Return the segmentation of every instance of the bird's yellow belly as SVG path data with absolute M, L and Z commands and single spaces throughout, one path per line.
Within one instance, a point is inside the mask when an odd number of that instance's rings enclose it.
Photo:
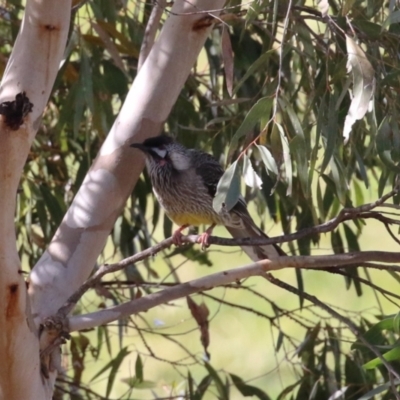
M 202 224 L 209 225 L 216 224 L 220 223 L 216 219 L 209 215 L 204 214 L 200 214 L 182 213 L 183 214 L 168 213 L 169 218 L 176 224 L 180 226 L 187 225 L 197 226 Z

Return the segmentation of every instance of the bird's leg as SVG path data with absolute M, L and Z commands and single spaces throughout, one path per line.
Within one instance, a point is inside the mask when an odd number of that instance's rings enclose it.
M 203 250 L 208 247 L 209 247 L 209 245 L 208 241 L 216 224 L 212 224 L 207 230 L 200 235 L 197 241 L 197 242 L 201 244 L 201 249 Z
M 172 238 L 173 243 L 177 246 L 179 246 L 183 244 L 182 241 L 182 230 L 183 230 L 189 226 L 187 224 L 181 226 L 173 233 Z

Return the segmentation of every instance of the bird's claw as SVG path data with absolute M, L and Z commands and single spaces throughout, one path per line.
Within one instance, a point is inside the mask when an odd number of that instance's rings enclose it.
M 182 237 L 183 237 L 182 233 L 181 233 L 186 227 L 187 229 L 187 225 L 181 225 L 172 235 L 172 241 L 174 245 L 179 246 L 183 245 Z
M 210 246 L 210 245 L 208 242 L 210 235 L 210 233 L 206 231 L 200 235 L 199 236 L 197 240 L 198 243 L 201 244 L 201 249 L 204 250 Z
M 181 246 L 183 244 L 182 239 L 182 235 L 181 231 L 178 230 L 174 232 L 172 236 L 172 240 L 173 244 L 177 246 Z

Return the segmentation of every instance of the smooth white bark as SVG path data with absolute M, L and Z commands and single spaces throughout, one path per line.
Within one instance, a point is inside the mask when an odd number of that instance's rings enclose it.
M 115 321 L 145 311 L 162 304 L 219 286 L 230 284 L 254 276 L 261 276 L 265 273 L 287 268 L 321 268 L 353 266 L 358 263 L 372 262 L 389 263 L 395 263 L 400 261 L 400 253 L 394 253 L 374 251 L 359 252 L 320 256 L 282 256 L 274 259 L 255 262 L 242 267 L 227 270 L 213 274 L 168 288 L 152 294 L 106 309 L 84 315 L 70 317 L 69 322 L 70 331 L 77 331 L 85 329 L 89 329 Z
M 136 78 L 118 117 L 63 221 L 56 233 L 49 247 L 35 267 L 31 275 L 30 290 L 36 321 L 41 321 L 46 317 L 56 313 L 66 300 L 83 282 L 89 275 L 114 223 L 143 169 L 143 159 L 128 145 L 134 141 L 140 142 L 146 138 L 159 134 L 193 66 L 210 30 L 212 18 L 206 13 L 196 13 L 201 10 L 216 9 L 223 6 L 224 0 L 197 0 L 190 3 L 184 0 L 177 0 L 174 5 L 161 33 Z M 176 15 L 184 13 L 188 15 Z
M 17 93 L 25 91 L 34 108 L 23 124 L 17 131 L 10 130 L 1 117 L 0 122 L 0 295 L 0 353 L 2 357 L 0 365 L 0 399 L 49 399 L 52 391 L 43 383 L 40 375 L 39 346 L 36 329 L 32 323 L 25 282 L 20 272 L 20 261 L 17 253 L 14 220 L 17 189 L 30 146 L 37 130 L 41 115 L 46 104 L 54 82 L 66 43 L 71 5 L 71 0 L 28 0 L 24 18 L 4 75 L 0 87 L 0 102 L 14 100 Z

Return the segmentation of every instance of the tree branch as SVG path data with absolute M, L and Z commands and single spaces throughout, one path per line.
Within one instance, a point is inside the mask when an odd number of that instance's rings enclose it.
M 40 125 L 41 117 L 54 84 L 65 47 L 69 28 L 71 0 L 28 0 L 20 29 L 1 82 L 0 93 L 0 104 L 2 112 L 0 119 L 0 298 L 2 337 L 0 341 L 0 352 L 2 359 L 0 366 L 0 397 L 4 399 L 49 399 L 52 395 L 52 379 L 44 383 L 40 375 L 39 348 L 37 338 L 37 329 L 33 321 L 30 304 L 26 291 L 26 284 L 21 273 L 21 266 L 16 244 L 15 213 L 18 187 L 30 147 Z M 16 111 L 14 118 L 10 119 L 10 108 Z
M 321 256 L 284 256 L 271 260 L 264 260 L 247 265 L 243 267 L 228 270 L 214 274 L 188 282 L 171 287 L 126 303 L 103 310 L 80 316 L 72 316 L 69 320 L 69 325 L 70 331 L 73 331 L 92 328 L 101 325 L 141 312 L 146 311 L 156 306 L 196 293 L 212 289 L 217 286 L 224 285 L 242 280 L 249 277 L 263 275 L 267 272 L 288 268 L 299 268 L 316 267 L 321 268 L 345 266 L 351 264 L 363 263 L 367 261 L 388 262 L 400 262 L 400 253 L 393 253 L 374 251 L 367 251 L 344 254 Z
M 112 227 L 141 173 L 144 165 L 144 159 L 128 145 L 134 141 L 142 142 L 145 138 L 158 135 L 174 104 L 207 37 L 213 22 L 198 26 L 203 17 L 197 15 L 181 17 L 170 15 L 167 20 L 145 63 L 139 72 L 126 98 L 122 108 L 96 159 L 90 169 L 48 248 L 31 272 L 29 289 L 35 314 L 35 322 L 39 324 L 47 317 L 55 313 L 89 276 L 104 245 Z M 204 10 L 220 8 L 225 0 L 194 0 L 190 2 L 178 0 L 173 4 L 173 11 L 179 13 L 192 12 L 200 7 Z

